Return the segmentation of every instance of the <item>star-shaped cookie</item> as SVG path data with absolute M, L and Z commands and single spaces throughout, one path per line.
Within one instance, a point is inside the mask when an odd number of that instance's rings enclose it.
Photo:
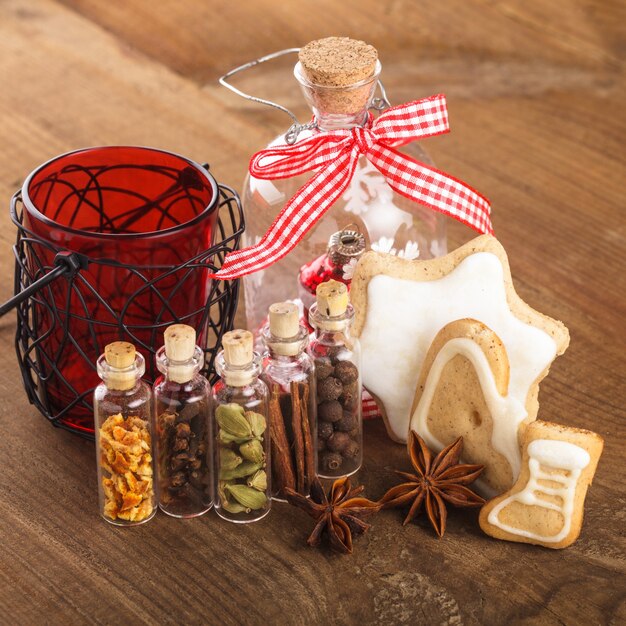
M 545 377 L 554 358 L 564 352 L 569 343 L 569 333 L 563 324 L 532 309 L 515 293 L 505 250 L 494 237 L 482 235 L 445 256 L 430 260 L 410 260 L 371 251 L 366 253 L 357 264 L 351 287 L 351 298 L 356 311 L 354 330 L 361 343 L 363 384 L 379 402 L 390 437 L 399 442 L 407 442 L 411 409 L 419 376 L 425 356 L 435 336 L 447 323 L 466 318 L 477 320 L 495 332 L 505 346 L 510 366 L 509 395 L 519 400 L 526 413 L 522 421 L 528 423 L 536 418 L 538 407 L 537 395 L 539 382 Z

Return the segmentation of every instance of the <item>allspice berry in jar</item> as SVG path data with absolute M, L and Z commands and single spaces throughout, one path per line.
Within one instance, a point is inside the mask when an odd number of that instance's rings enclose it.
M 225 334 L 222 341 L 223 349 L 216 358 L 216 369 L 221 378 L 213 387 L 215 467 L 217 487 L 215 497 L 215 511 L 224 519 L 237 523 L 246 523 L 260 520 L 269 513 L 271 504 L 271 468 L 268 408 L 268 387 L 258 378 L 261 371 L 261 361 L 259 355 L 253 352 L 253 335 L 248 331 L 236 330 Z
M 360 348 L 358 340 L 351 336 L 350 330 L 355 311 L 349 302 L 347 286 L 337 281 L 329 281 L 318 285 L 316 293 L 316 303 L 310 308 L 309 321 L 316 334 L 309 347 L 309 353 L 314 360 L 317 386 L 317 432 L 318 474 L 325 478 L 335 478 L 351 475 L 360 469 L 362 462 L 362 419 L 360 361 Z
M 211 456 L 211 437 L 210 384 L 200 372 L 204 362 L 204 353 L 196 343 L 196 333 L 192 327 L 181 324 L 168 326 L 164 334 L 164 346 L 159 349 L 156 355 L 156 364 L 162 375 L 154 383 L 157 465 L 159 493 L 159 508 L 173 517 L 186 518 L 202 515 L 213 506 L 213 478 Z
M 156 511 L 152 417 L 151 413 L 152 401 L 151 389 L 141 379 L 145 371 L 145 361 L 132 344 L 119 341 L 106 345 L 104 354 L 97 359 L 97 371 L 103 382 L 94 390 L 94 412 L 100 512 L 104 519 L 112 524 L 124 526 L 144 523 L 153 517 Z

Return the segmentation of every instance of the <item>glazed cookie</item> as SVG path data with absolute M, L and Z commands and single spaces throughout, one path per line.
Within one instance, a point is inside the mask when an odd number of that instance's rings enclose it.
M 482 235 L 443 257 L 430 260 L 410 260 L 371 251 L 364 254 L 357 265 L 351 287 L 351 297 L 356 310 L 354 329 L 361 342 L 363 383 L 378 401 L 390 435 L 394 440 L 405 443 L 407 439 L 412 406 L 419 376 L 427 351 L 439 330 L 452 321 L 468 318 L 480 321 L 498 335 L 506 350 L 510 368 L 509 396 L 518 400 L 525 408 L 524 421 L 529 422 L 536 418 L 538 386 L 556 356 L 563 353 L 569 344 L 569 334 L 564 325 L 532 309 L 515 292 L 505 251 L 494 237 Z
M 523 403 L 508 395 L 510 369 L 506 351 L 502 342 L 496 334 L 481 322 L 469 318 L 449 323 L 440 330 L 433 341 L 424 360 L 411 413 L 410 428 L 419 434 L 433 451 L 439 451 L 462 435 L 464 444 L 463 458 L 466 463 L 484 465 L 484 470 L 475 486 L 485 496 L 492 497 L 505 491 L 512 486 L 519 472 L 521 462 L 517 432 L 527 416 Z
M 583 507 L 587 490 L 592 481 L 603 446 L 603 440 L 598 434 L 585 430 L 568 427 L 537 420 L 528 426 L 523 433 L 523 455 L 522 470 L 516 483 L 509 491 L 490 501 L 482 509 L 480 515 L 480 526 L 485 533 L 498 539 L 535 544 L 554 549 L 564 548 L 572 544 L 579 536 L 583 518 Z

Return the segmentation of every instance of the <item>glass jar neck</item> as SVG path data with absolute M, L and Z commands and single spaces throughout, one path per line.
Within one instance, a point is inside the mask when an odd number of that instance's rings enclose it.
M 354 309 L 350 303 L 343 315 L 333 317 L 324 315 L 318 308 L 316 302 L 309 308 L 309 323 L 314 329 L 316 339 L 321 340 L 327 339 L 329 340 L 338 333 L 349 339 L 351 326 L 355 314 Z
M 157 351 L 155 359 L 157 367 L 167 380 L 180 384 L 186 383 L 192 380 L 200 371 L 204 362 L 204 354 L 202 350 L 199 346 L 195 347 L 193 358 L 183 361 L 178 361 L 168 358 L 165 351 L 164 345 Z
M 134 390 L 138 385 L 145 372 L 145 361 L 143 357 L 140 353 L 136 353 L 134 362 L 129 367 L 123 368 L 118 368 L 111 365 L 107 362 L 104 353 L 99 357 L 96 364 L 98 374 L 103 381 L 107 389 L 115 391 L 127 391 Z
M 298 334 L 290 338 L 284 338 L 278 337 L 272 334 L 268 325 L 266 325 L 262 332 L 263 341 L 268 351 L 269 356 L 271 359 L 285 363 L 298 360 L 304 352 L 308 344 L 309 332 L 304 326 L 300 326 Z
M 338 86 L 334 85 L 322 85 L 311 82 L 306 76 L 301 64 L 297 63 L 294 69 L 294 75 L 301 87 L 304 97 L 312 110 L 319 129 L 325 131 L 347 129 L 366 124 L 368 117 L 368 109 L 372 101 L 381 70 L 381 64 L 377 61 L 374 73 L 368 78 L 351 84 Z
M 365 125 L 368 119 L 367 109 L 362 109 L 355 113 L 333 113 L 313 108 L 313 112 L 318 128 L 323 131 L 331 131 L 352 128 Z
M 235 366 L 227 363 L 224 357 L 224 353 L 222 350 L 217 356 L 215 360 L 215 369 L 226 385 L 232 387 L 244 387 L 255 383 L 261 372 L 261 360 L 256 351 L 253 355 L 253 361 L 247 365 L 241 366 Z

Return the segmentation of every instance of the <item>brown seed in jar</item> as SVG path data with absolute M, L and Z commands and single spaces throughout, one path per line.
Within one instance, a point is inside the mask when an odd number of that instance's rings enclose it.
M 325 452 L 320 455 L 320 467 L 323 472 L 333 472 L 339 469 L 343 462 L 343 458 L 341 455 L 334 452 Z
M 357 417 L 354 413 L 348 412 L 343 412 L 342 418 L 335 423 L 334 428 L 338 431 L 349 433 L 356 429 L 357 423 Z
M 332 376 L 330 376 L 320 382 L 318 386 L 318 395 L 321 401 L 337 400 L 341 395 L 343 391 L 343 386 L 339 380 Z
M 180 451 L 187 450 L 189 446 L 189 443 L 188 439 L 182 438 L 176 438 L 174 441 L 173 446 L 173 450 L 176 451 Z
M 355 458 L 358 454 L 360 449 L 358 444 L 355 440 L 350 440 L 350 441 L 341 452 L 342 456 L 347 459 L 351 458 Z
M 333 372 L 334 368 L 329 359 L 325 358 L 319 358 L 315 360 L 315 371 L 317 380 L 320 381 L 330 376 Z
M 317 442 L 317 450 L 318 452 L 322 452 L 327 449 L 326 448 L 325 440 L 321 438 L 318 437 Z
M 176 424 L 176 429 L 175 436 L 178 438 L 183 438 L 188 439 L 191 435 L 191 428 L 189 424 L 184 422 Z
M 352 362 L 348 361 L 341 361 L 336 364 L 334 373 L 335 377 L 339 378 L 344 385 L 350 384 L 358 380 L 358 369 Z
M 186 477 L 184 472 L 177 472 L 171 475 L 170 482 L 170 487 L 179 488 L 185 485 L 187 481 Z
M 358 382 L 354 382 L 350 384 L 343 387 L 342 393 L 339 399 L 342 403 L 344 407 L 349 408 L 354 408 L 357 402 L 360 398 Z
M 332 424 L 328 422 L 318 422 L 318 440 L 323 440 L 327 439 L 333 435 L 334 430 Z
M 172 470 L 176 471 L 181 469 L 185 467 L 190 458 L 188 454 L 183 452 L 173 456 L 171 460 L 171 466 Z
M 341 354 L 346 352 L 346 348 L 343 346 L 333 346 L 328 348 L 327 355 L 330 359 L 332 364 L 334 365 L 339 362 L 339 358 Z
M 343 410 L 341 404 L 336 400 L 321 402 L 318 406 L 318 416 L 321 421 L 330 422 L 335 422 L 340 420 L 343 415 Z
M 348 434 L 343 432 L 336 432 L 327 440 L 326 444 L 329 450 L 333 452 L 342 452 L 346 447 L 352 440 Z

